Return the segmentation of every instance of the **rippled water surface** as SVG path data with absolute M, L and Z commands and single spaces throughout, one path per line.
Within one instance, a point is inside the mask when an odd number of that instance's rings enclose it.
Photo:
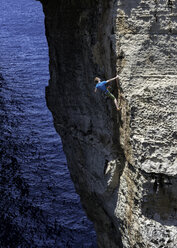
M 49 76 L 48 71 L 48 50 L 44 32 L 44 20 L 41 4 L 33 0 L 1 0 L 0 29 L 0 125 L 1 132 L 0 141 L 0 171 L 1 175 L 0 180 L 0 193 L 1 197 L 0 208 L 0 247 L 78 247 L 96 247 L 95 240 L 95 233 L 92 225 L 87 219 L 81 207 L 79 198 L 75 191 L 69 175 L 65 157 L 62 150 L 61 140 L 55 131 L 52 122 L 52 118 L 50 113 L 46 106 L 45 97 L 45 87 L 48 83 Z

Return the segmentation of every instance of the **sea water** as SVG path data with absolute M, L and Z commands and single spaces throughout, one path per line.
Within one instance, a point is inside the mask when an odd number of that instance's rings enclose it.
M 0 27 L 0 128 L 1 132 L 0 141 L 0 195 L 1 199 L 0 204 L 0 247 L 52 247 L 72 247 L 76 248 L 85 247 L 96 247 L 95 234 L 92 223 L 87 218 L 81 206 L 79 197 L 76 193 L 68 171 L 66 159 L 62 149 L 62 144 L 60 138 L 54 129 L 51 114 L 46 106 L 45 95 L 45 86 L 47 86 L 49 78 L 48 65 L 48 49 L 45 36 L 44 23 L 44 17 L 41 4 L 34 0 L 1 0 Z

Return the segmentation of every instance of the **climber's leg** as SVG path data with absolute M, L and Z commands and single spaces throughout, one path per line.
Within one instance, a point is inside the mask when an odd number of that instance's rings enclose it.
M 113 100 L 115 99 L 114 95 L 110 93 L 110 92 L 107 88 L 106 95 Z
M 115 97 L 114 102 L 118 112 L 120 109 L 118 105 L 117 99 Z
M 109 90 L 107 90 L 106 95 L 112 99 L 113 100 L 117 110 L 119 111 L 120 109 L 118 105 L 118 104 L 117 100 L 113 94 L 111 94 Z

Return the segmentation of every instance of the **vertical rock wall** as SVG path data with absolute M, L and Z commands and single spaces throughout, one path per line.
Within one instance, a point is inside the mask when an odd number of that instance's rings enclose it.
M 62 0 L 42 1 L 45 15 L 46 33 L 49 45 L 50 67 L 50 80 L 46 92 L 47 104 L 53 115 L 55 128 L 61 137 L 72 179 L 89 218 L 94 222 L 98 241 L 98 247 L 124 247 L 128 248 L 137 247 L 175 247 L 177 236 L 176 218 L 177 214 L 177 195 L 176 191 L 177 179 L 176 146 L 176 97 L 177 41 L 176 37 L 177 29 L 177 7 L 175 1 L 155 0 L 106 0 Z M 120 98 L 122 110 L 117 114 L 113 102 L 101 94 L 95 94 L 93 78 L 97 75 L 106 80 L 118 73 L 120 75 L 120 84 L 112 83 L 113 93 Z
M 177 113 L 176 109 L 177 97 L 177 35 L 177 5 L 175 1 L 164 1 L 160 0 L 152 1 L 137 1 L 123 0 L 117 2 L 116 35 L 116 46 L 120 59 L 118 59 L 117 64 L 121 77 L 121 87 L 123 92 L 123 96 L 126 100 L 129 107 L 130 123 L 129 121 L 130 133 L 130 141 L 133 155 L 132 159 L 131 166 L 125 167 L 120 184 L 119 193 L 122 198 L 118 203 L 116 208 L 117 216 L 127 224 L 127 229 L 124 224 L 125 237 L 124 242 L 125 247 L 159 247 L 177 247 L 177 231 L 176 227 L 177 223 L 177 195 L 176 191 L 177 181 L 176 136 L 177 126 L 176 121 Z M 121 127 L 121 142 L 122 146 L 126 151 L 126 146 L 123 129 Z

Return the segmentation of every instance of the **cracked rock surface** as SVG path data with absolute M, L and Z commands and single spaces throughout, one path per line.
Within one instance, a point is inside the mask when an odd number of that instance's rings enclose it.
M 52 1 L 42 0 L 45 17 L 46 34 L 49 46 L 50 66 L 50 78 L 49 85 L 46 89 L 47 104 L 53 115 L 55 128 L 61 137 L 72 179 L 79 194 L 84 208 L 88 216 L 94 223 L 97 234 L 98 247 L 153 248 L 167 247 L 172 248 L 177 247 L 177 167 L 176 150 L 177 126 L 176 122 L 177 112 L 176 106 L 177 101 L 177 1 L 155 0 L 121 0 L 111 1 L 99 0 L 95 1 L 89 0 L 82 1 L 76 0 Z M 118 73 L 120 77 L 119 83 L 113 82 L 112 89 L 121 104 L 121 112 L 116 112 L 113 102 L 98 92 L 95 95 L 93 77 L 100 76 L 103 80 L 112 77 Z

